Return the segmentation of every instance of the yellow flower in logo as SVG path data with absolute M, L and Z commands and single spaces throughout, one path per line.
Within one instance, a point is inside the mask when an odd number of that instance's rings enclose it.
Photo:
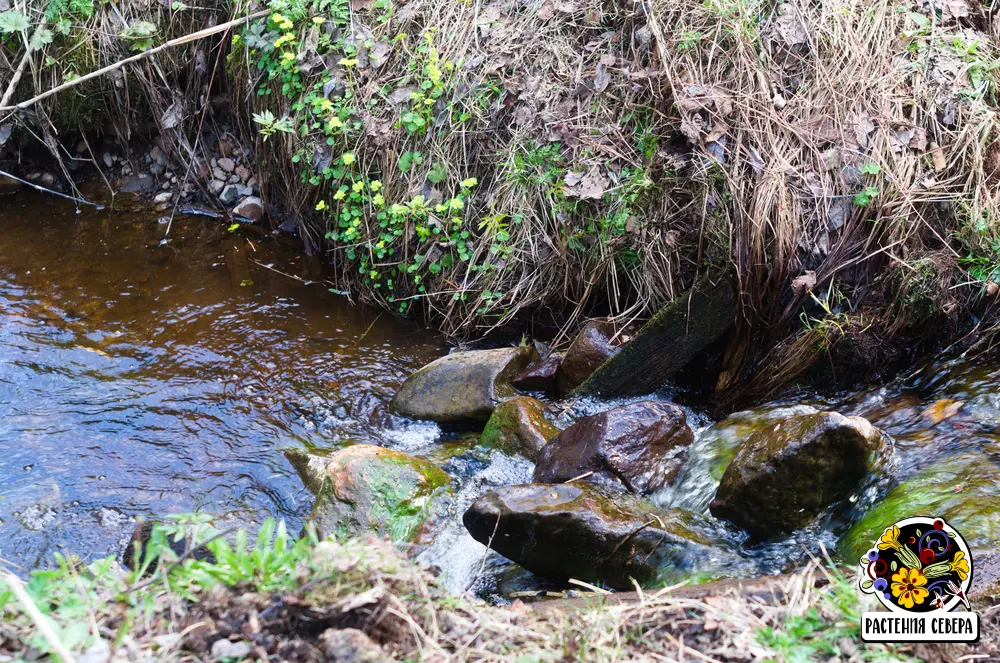
M 958 550 L 950 563 L 951 570 L 957 572 L 957 573 L 962 581 L 967 579 L 969 572 L 969 564 L 964 552 Z
M 900 534 L 900 528 L 894 525 L 893 527 L 887 528 L 881 537 L 877 545 L 880 550 L 885 550 L 890 549 L 899 550 L 900 546 L 898 538 Z
M 929 594 L 925 587 L 927 580 L 923 573 L 918 569 L 911 569 L 903 566 L 897 573 L 892 576 L 891 594 L 897 598 L 898 604 L 907 609 L 912 609 L 915 604 L 922 604 Z M 898 536 L 898 527 L 896 531 Z

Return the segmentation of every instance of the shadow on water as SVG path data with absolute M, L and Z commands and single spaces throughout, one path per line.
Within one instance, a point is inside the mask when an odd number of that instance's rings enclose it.
M 272 240 L 229 234 L 220 223 L 194 217 L 175 218 L 167 245 L 159 246 L 166 228 L 153 212 L 80 211 L 58 200 L 31 194 L 0 198 L 0 546 L 0 556 L 26 568 L 47 562 L 55 550 L 102 555 L 116 551 L 134 516 L 198 509 L 250 523 L 272 514 L 299 525 L 312 500 L 279 450 L 293 446 L 329 447 L 345 441 L 384 443 L 385 407 L 399 382 L 411 371 L 447 351 L 440 339 L 429 331 L 365 307 L 355 307 L 320 284 L 307 285 L 260 266 L 270 265 L 293 276 L 306 276 L 305 258 Z

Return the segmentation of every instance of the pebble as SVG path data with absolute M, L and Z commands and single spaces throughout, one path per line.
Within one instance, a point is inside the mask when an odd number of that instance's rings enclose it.
M 226 185 L 226 183 L 218 179 L 214 179 L 209 183 L 208 187 L 211 193 L 217 195 L 222 192 Z
M 217 179 L 224 181 L 228 178 L 227 174 L 220 167 L 216 166 L 213 169 L 213 176 Z
M 241 180 L 246 181 L 250 179 L 251 175 L 249 169 L 242 165 L 235 168 L 235 172 Z
M 235 169 L 236 165 L 233 159 L 227 158 L 223 158 L 218 160 L 218 166 L 228 173 L 232 173 Z
M 170 202 L 173 196 L 172 192 L 168 191 L 163 192 L 158 194 L 153 199 L 155 203 L 165 203 Z
M 104 164 L 105 162 L 106 167 L 110 168 L 114 165 L 114 161 L 110 153 L 105 152 L 102 157 Z
M 243 187 L 236 184 L 230 184 L 225 187 L 220 195 L 220 201 L 225 205 L 232 205 L 244 195 L 242 192 Z
M 228 179 L 229 183 L 231 183 L 236 184 L 241 182 L 241 178 L 236 174 L 232 174 Z
M 149 171 L 152 175 L 157 176 L 164 172 L 164 167 L 154 162 L 149 165 Z
M 216 660 L 230 660 L 237 661 L 245 658 L 251 653 L 251 647 L 247 642 L 243 641 L 235 643 L 225 639 L 221 639 L 212 644 L 211 656 Z

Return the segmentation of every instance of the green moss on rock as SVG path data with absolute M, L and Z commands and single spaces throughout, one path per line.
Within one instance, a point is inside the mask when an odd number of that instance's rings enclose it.
M 851 528 L 841 540 L 839 551 L 844 560 L 850 563 L 860 558 L 880 536 L 886 527 L 901 519 L 917 515 L 943 518 L 963 536 L 973 553 L 993 551 L 1000 542 L 1000 468 L 986 456 L 977 452 L 969 452 L 933 464 L 894 488 L 857 522 Z
M 290 455 L 306 486 L 318 494 L 310 519 L 321 537 L 333 535 L 339 537 L 353 536 L 365 532 L 371 532 L 395 541 L 410 541 L 431 513 L 435 502 L 450 491 L 450 479 L 446 473 L 429 461 L 373 445 L 353 445 L 324 458 L 302 454 Z
M 544 445 L 561 431 L 546 419 L 544 412 L 544 404 L 539 400 L 525 396 L 519 396 L 505 401 L 496 407 L 487 424 L 481 437 L 481 443 L 505 451 L 522 454 L 533 461 Z

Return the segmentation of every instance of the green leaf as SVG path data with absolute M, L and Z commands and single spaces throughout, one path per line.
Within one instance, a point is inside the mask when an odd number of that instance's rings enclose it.
M 438 184 L 444 181 L 447 177 L 447 169 L 445 165 L 439 162 L 432 166 L 427 176 L 428 180 L 435 184 Z
M 14 32 L 27 31 L 30 27 L 30 23 L 24 14 L 18 10 L 8 10 L 10 11 L 0 12 L 0 33 L 8 34 Z
M 54 38 L 54 34 L 50 29 L 43 28 L 36 31 L 32 38 L 30 45 L 33 50 L 39 50 L 52 42 Z
M 930 24 L 930 19 L 926 15 L 915 12 L 909 12 L 909 18 L 921 28 L 926 27 Z
M 869 162 L 864 165 L 860 168 L 860 172 L 864 174 L 873 175 L 877 175 L 881 173 L 881 166 L 875 163 Z

